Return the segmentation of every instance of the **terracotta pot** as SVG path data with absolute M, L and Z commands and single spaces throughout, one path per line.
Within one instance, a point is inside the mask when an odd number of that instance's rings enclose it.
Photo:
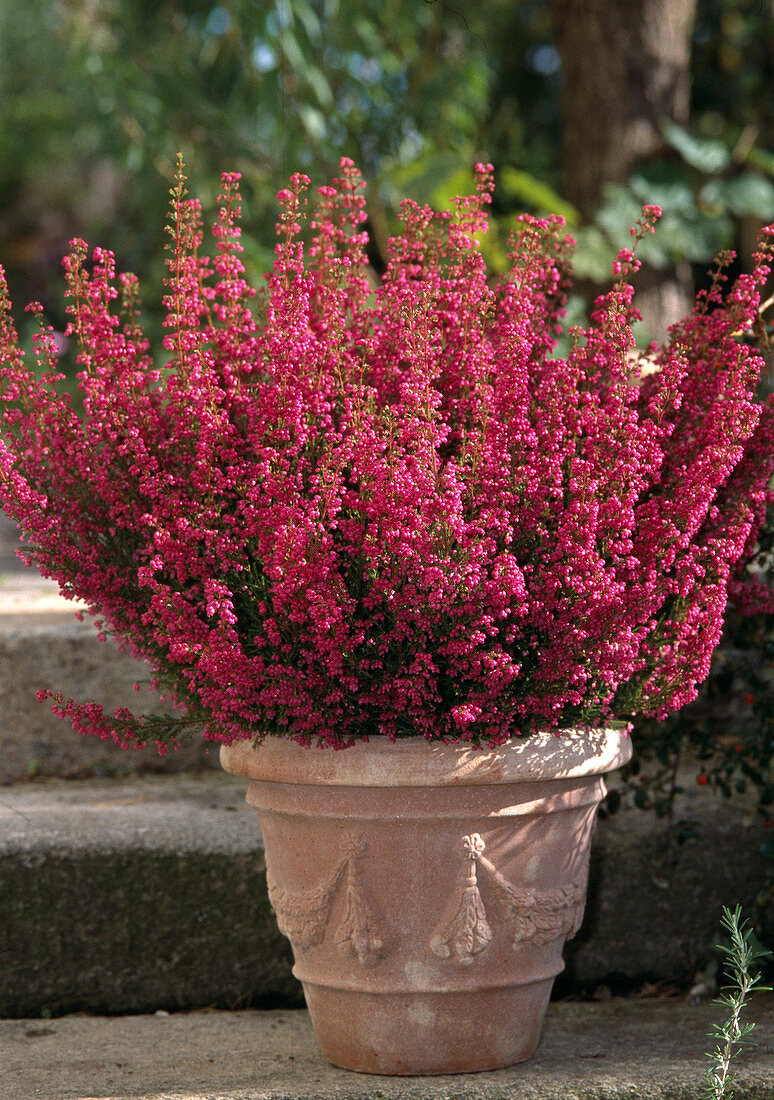
M 362 743 L 343 751 L 304 747 L 272 737 L 256 750 L 245 740 L 221 749 L 221 763 L 227 771 L 250 778 L 247 800 L 256 810 L 264 837 L 269 894 L 281 931 L 292 941 L 295 975 L 300 979 L 322 1052 L 333 1064 L 358 1071 L 386 1074 L 436 1074 L 498 1069 L 528 1058 L 537 1045 L 554 978 L 563 969 L 562 946 L 581 925 L 587 885 L 590 841 L 597 806 L 606 791 L 600 774 L 624 764 L 631 755 L 630 740 L 621 731 L 608 730 L 527 737 L 489 751 L 416 739 Z

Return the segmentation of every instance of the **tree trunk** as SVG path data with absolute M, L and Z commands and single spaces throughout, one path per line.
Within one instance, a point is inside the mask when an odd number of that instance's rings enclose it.
M 563 76 L 563 156 L 566 197 L 589 219 L 603 201 L 604 183 L 625 183 L 638 163 L 659 155 L 666 149 L 658 124 L 667 117 L 682 125 L 688 121 L 690 93 L 690 42 L 697 0 L 553 0 L 556 44 L 561 56 Z M 655 278 L 643 272 L 641 297 L 637 300 L 651 334 L 662 337 L 667 326 L 688 308 L 690 296 L 685 274 L 672 271 Z
M 601 202 L 603 182 L 625 182 L 638 162 L 658 154 L 665 149 L 658 122 L 667 117 L 683 125 L 688 121 L 690 86 L 690 39 L 697 0 L 553 0 L 556 39 L 563 66 L 563 144 L 567 197 L 588 217 Z

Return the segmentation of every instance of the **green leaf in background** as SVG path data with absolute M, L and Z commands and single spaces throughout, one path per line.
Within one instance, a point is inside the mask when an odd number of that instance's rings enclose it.
M 695 200 L 693 190 L 680 165 L 664 161 L 656 161 L 637 172 L 631 177 L 630 184 L 631 191 L 641 205 L 655 204 L 660 206 L 665 214 L 676 214 L 693 211 L 695 207 Z
M 570 294 L 566 303 L 564 320 L 561 333 L 558 338 L 554 354 L 558 357 L 565 358 L 571 353 L 574 345 L 574 339 L 572 331 L 574 327 L 587 328 L 589 324 L 587 301 L 579 294 Z
M 677 262 L 708 263 L 720 250 L 730 247 L 733 239 L 733 224 L 723 205 L 715 205 L 712 209 L 702 210 L 682 192 L 674 189 L 674 206 L 664 206 L 664 214 L 653 235 L 646 234 L 638 246 L 638 256 L 645 263 L 657 269 L 662 269 Z M 622 185 L 610 185 L 605 192 L 605 202 L 595 216 L 596 228 L 601 230 L 608 256 L 608 278 L 610 261 L 618 250 L 629 241 L 629 230 L 640 217 L 645 187 L 644 182 L 635 189 Z M 576 271 L 599 282 L 593 271 L 598 271 L 602 254 L 601 241 L 579 229 L 577 234 L 580 256 L 576 260 Z
M 288 30 L 284 30 L 279 40 L 281 50 L 284 54 L 289 65 L 294 70 L 303 71 L 305 63 L 305 57 L 300 45 L 295 36 Z
M 745 159 L 746 163 L 752 167 L 760 169 L 770 175 L 774 176 L 774 152 L 753 147 L 747 153 Z
M 661 125 L 662 134 L 669 145 L 679 153 L 687 164 L 708 175 L 723 171 L 731 161 L 731 153 L 722 141 L 710 138 L 699 138 L 692 135 L 671 120 L 664 120 Z
M 396 207 L 404 196 L 422 204 L 429 204 L 437 208 L 443 207 L 453 196 L 469 194 L 475 186 L 472 165 L 467 159 L 463 160 L 458 153 L 435 154 L 431 150 L 408 164 L 392 167 L 385 175 L 383 185 L 388 192 L 391 204 Z
M 595 216 L 595 222 L 619 248 L 629 244 L 629 231 L 642 214 L 642 203 L 626 185 L 614 184 L 606 187 L 604 191 L 604 201 Z
M 323 72 L 319 69 L 313 66 L 307 65 L 305 72 L 306 80 L 314 92 L 317 99 L 321 107 L 327 109 L 333 108 L 334 104 L 334 98 L 330 83 Z
M 657 269 L 667 268 L 676 259 L 683 258 L 675 255 L 669 244 L 669 234 L 668 227 L 671 221 L 665 218 L 658 224 L 654 235 L 646 235 L 638 245 L 637 254 L 643 263 Z
M 314 41 L 318 41 L 321 36 L 321 25 L 319 16 L 305 0 L 294 0 L 290 10 L 291 16 L 294 14 L 302 24 L 309 38 Z
M 774 183 L 755 172 L 747 172 L 730 180 L 711 180 L 702 189 L 699 196 L 700 202 L 719 207 L 737 216 L 756 216 L 766 220 L 774 219 Z
M 606 279 L 610 277 L 610 264 L 620 248 L 627 246 L 631 243 L 630 230 L 642 215 L 643 199 L 632 191 L 627 185 L 608 185 L 605 191 L 605 202 L 597 212 L 595 219 L 596 224 L 604 233 L 609 251 L 608 268 Z M 664 228 L 667 217 L 658 224 L 655 235 L 646 234 L 638 246 L 638 256 L 644 262 L 656 268 L 662 268 L 668 265 L 672 257 L 672 250 L 665 235 Z M 680 252 L 682 257 L 682 246 Z
M 378 55 L 384 50 L 384 42 L 377 27 L 370 19 L 363 17 L 355 19 L 352 25 L 353 30 L 361 45 L 366 49 Z
M 307 133 L 312 140 L 316 142 L 320 142 L 326 137 L 326 118 L 322 111 L 306 103 L 302 103 L 297 105 L 296 109 L 299 117 Z
M 685 214 L 679 217 L 664 217 L 656 230 L 660 246 L 671 262 L 685 261 L 699 263 L 708 263 L 722 250 L 729 247 L 733 240 L 733 223 L 726 214 L 706 215 L 697 210 L 691 215 Z M 648 247 L 643 240 L 642 258 L 650 262 Z M 653 241 L 651 236 L 648 244 Z
M 692 247 L 686 248 L 686 257 L 692 262 L 697 263 L 704 262 L 708 259 L 714 260 L 720 252 L 733 246 L 735 230 L 732 218 L 726 215 L 722 215 L 717 217 L 709 218 L 701 216 L 695 222 L 686 224 L 685 229 L 692 242 Z
M 587 279 L 597 283 L 608 282 L 612 276 L 612 263 L 617 251 L 602 231 L 596 225 L 578 228 L 573 234 L 577 245 L 573 262 L 573 268 L 576 278 Z
M 454 197 L 470 195 L 475 192 L 475 180 L 471 166 L 461 166 L 444 177 L 433 189 L 429 198 L 430 205 L 439 210 L 450 209 Z
M 504 166 L 499 175 L 499 184 L 507 196 L 522 202 L 542 213 L 561 215 L 568 226 L 576 226 L 579 221 L 579 214 L 574 206 L 559 196 L 557 192 L 547 184 L 528 173 L 510 166 Z

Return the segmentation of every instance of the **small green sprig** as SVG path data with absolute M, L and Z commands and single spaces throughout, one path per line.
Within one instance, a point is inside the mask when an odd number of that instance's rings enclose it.
M 715 1051 L 706 1055 L 711 1063 L 705 1074 L 702 1085 L 702 1095 L 712 1100 L 732 1100 L 734 1093 L 729 1068 L 733 1059 L 743 1048 L 756 1045 L 749 1037 L 755 1026 L 752 1022 L 741 1023 L 740 1016 L 752 988 L 770 992 L 772 987 L 760 986 L 760 973 L 752 973 L 751 968 L 756 962 L 771 956 L 771 952 L 760 948 L 752 943 L 752 929 L 748 920 L 741 920 L 741 905 L 732 911 L 724 906 L 721 922 L 730 934 L 730 946 L 715 945 L 726 956 L 727 968 L 732 984 L 724 988 L 719 998 L 712 1003 L 728 1008 L 728 1016 L 722 1024 L 714 1024 L 708 1035 L 719 1041 Z

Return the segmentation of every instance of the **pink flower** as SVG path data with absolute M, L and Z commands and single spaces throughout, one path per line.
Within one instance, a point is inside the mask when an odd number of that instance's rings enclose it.
M 560 219 L 520 218 L 511 248 L 509 275 L 493 284 L 476 241 L 486 231 L 493 167 L 478 164 L 476 192 L 440 214 L 407 200 L 401 207 L 402 231 L 389 242 L 387 270 L 375 291 L 367 266 L 363 184 L 352 162 L 344 159 L 338 180 L 318 190 L 311 214 L 311 242 L 302 244 L 309 179 L 297 174 L 281 192 L 274 263 L 260 317 L 241 261 L 239 175 L 223 175 L 211 257 L 206 254 L 199 204 L 187 198 L 181 173 L 173 196 L 165 303 L 165 370 L 158 370 L 143 329 L 134 277 L 117 277 L 112 254 L 74 240 L 65 263 L 70 335 L 79 340 L 82 417 L 57 393 L 59 336 L 41 321 L 30 364 L 18 345 L 4 282 L 0 282 L 0 502 L 25 530 L 27 555 L 70 596 L 83 599 L 118 643 L 151 665 L 152 678 L 181 710 L 171 718 L 135 717 L 41 693 L 75 728 L 128 745 L 172 742 L 192 729 L 220 742 L 275 733 L 342 747 L 361 737 L 410 735 L 494 744 L 535 729 L 669 712 L 694 696 L 720 632 L 726 601 L 772 600 L 743 573 L 770 501 L 774 459 L 774 405 L 755 401 L 761 358 L 739 335 L 753 325 L 774 242 L 772 225 L 762 236 L 753 271 L 726 288 L 722 271 L 653 357 L 658 370 L 632 386 L 635 249 L 661 213 L 649 205 L 615 262 L 613 288 L 596 301 L 589 330 L 575 333 L 568 358 L 557 358 L 572 246 Z

